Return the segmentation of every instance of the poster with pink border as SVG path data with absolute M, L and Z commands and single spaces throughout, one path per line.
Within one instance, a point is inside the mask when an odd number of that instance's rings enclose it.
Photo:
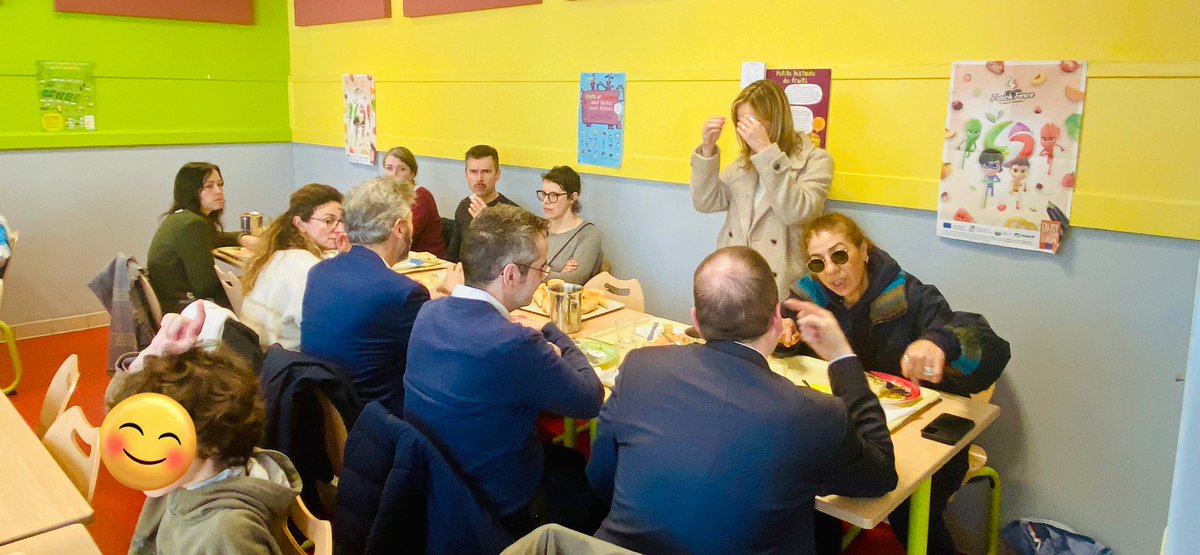
M 831 69 L 768 69 L 765 78 L 778 83 L 783 89 L 787 98 L 792 115 L 795 132 L 807 136 L 816 147 L 828 148 L 826 136 L 829 116 L 831 73 Z
M 1079 150 L 1086 81 L 1086 63 L 1070 60 L 1055 62 L 954 62 L 947 111 L 939 193 L 937 231 L 939 236 L 1013 248 L 1054 253 L 1060 248 L 1069 223 Z
M 375 90 L 373 76 L 368 74 L 343 74 L 344 101 L 345 151 L 350 162 L 358 164 L 374 165 L 376 156 L 376 113 Z

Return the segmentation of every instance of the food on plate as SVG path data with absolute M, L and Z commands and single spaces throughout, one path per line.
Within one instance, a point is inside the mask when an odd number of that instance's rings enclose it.
M 647 344 L 649 346 L 674 345 L 685 345 L 697 343 L 698 340 L 686 334 L 686 330 L 682 328 L 677 329 L 675 325 L 667 323 L 661 326 L 661 333 Z
M 920 396 L 920 390 L 918 386 L 902 378 L 877 372 L 871 372 L 866 375 L 868 385 L 871 390 L 879 399 L 882 404 L 891 405 L 901 405 L 914 403 Z

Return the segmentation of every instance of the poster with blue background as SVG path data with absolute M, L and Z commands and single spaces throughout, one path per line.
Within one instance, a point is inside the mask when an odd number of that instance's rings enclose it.
M 611 168 L 620 168 L 623 156 L 624 108 L 625 101 L 626 77 L 625 73 L 582 73 L 580 81 L 580 101 L 578 137 L 578 163 Z

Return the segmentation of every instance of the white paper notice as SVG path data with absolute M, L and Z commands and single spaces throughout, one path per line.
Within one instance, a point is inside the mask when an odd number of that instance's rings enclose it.
M 766 73 L 765 62 L 743 62 L 741 73 L 741 87 L 744 88 L 756 81 L 764 79 Z

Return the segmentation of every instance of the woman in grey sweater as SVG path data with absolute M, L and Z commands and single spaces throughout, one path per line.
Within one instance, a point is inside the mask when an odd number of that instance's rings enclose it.
M 581 285 L 600 272 L 602 257 L 600 230 L 592 223 L 578 217 L 581 207 L 579 200 L 581 184 L 579 175 L 569 166 L 557 166 L 542 175 L 543 182 L 537 196 L 542 205 L 545 216 L 550 222 L 550 233 L 548 237 L 548 262 L 552 270 L 546 279 L 556 278 Z

